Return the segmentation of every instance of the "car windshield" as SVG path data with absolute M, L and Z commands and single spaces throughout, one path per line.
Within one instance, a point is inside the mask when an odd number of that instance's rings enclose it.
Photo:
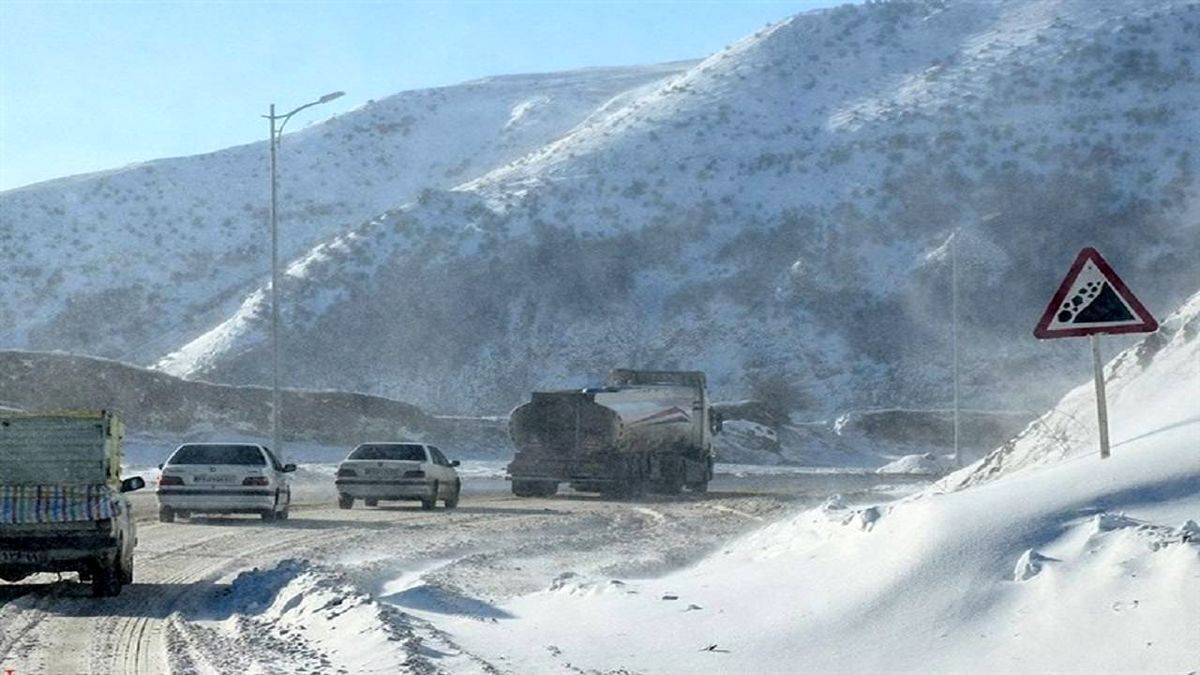
M 179 448 L 169 461 L 169 465 L 238 465 L 261 466 L 267 464 L 263 454 L 257 446 L 251 445 L 184 445 Z
M 388 460 L 425 461 L 426 457 L 423 446 L 416 444 L 366 444 L 358 447 L 349 455 L 348 459 L 355 460 Z

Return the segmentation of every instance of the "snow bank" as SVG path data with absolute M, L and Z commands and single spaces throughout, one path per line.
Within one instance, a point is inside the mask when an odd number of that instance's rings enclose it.
M 793 672 L 799 667 L 812 672 L 1148 671 L 1189 673 L 1200 661 L 1196 630 L 1200 622 L 1200 535 L 1194 521 L 1200 514 L 1200 451 L 1196 416 L 1200 381 L 1197 322 L 1200 300 L 1195 298 L 1165 323 L 1162 334 L 1117 357 L 1108 367 L 1115 441 L 1112 459 L 1099 460 L 1083 412 L 1090 404 L 1085 387 L 1070 393 L 1056 409 L 1076 411 L 1083 423 L 1063 426 L 1057 436 L 1033 431 L 934 489 L 904 501 L 854 511 L 834 502 L 755 531 L 689 569 L 657 579 L 570 578 L 498 607 L 511 616 L 492 623 L 447 616 L 438 624 L 467 649 L 486 658 L 502 655 L 517 672 L 548 672 L 571 668 L 648 672 Z
M 932 453 L 907 455 L 883 466 L 875 471 L 881 474 L 911 474 L 938 475 L 944 473 L 949 465 Z

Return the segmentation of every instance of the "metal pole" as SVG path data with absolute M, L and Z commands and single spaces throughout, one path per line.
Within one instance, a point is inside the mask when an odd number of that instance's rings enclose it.
M 270 182 L 271 276 L 271 348 L 272 370 L 272 416 L 271 421 L 272 451 L 282 460 L 284 455 L 280 442 L 280 424 L 281 408 L 279 382 L 279 349 L 278 330 L 279 318 L 278 295 L 279 281 L 278 258 L 277 197 L 277 145 L 275 105 L 271 103 L 269 116 L 270 128 Z
M 1105 386 L 1103 368 L 1100 352 L 1098 335 L 1092 333 L 1090 337 L 1093 357 L 1094 377 L 1097 401 L 1098 421 L 1100 437 L 1100 454 L 1102 459 L 1108 458 L 1110 454 L 1108 422 Z
M 339 91 L 324 95 L 317 100 L 301 106 L 284 115 L 275 115 L 275 105 L 271 104 L 267 117 L 270 125 L 270 199 L 271 257 L 271 336 L 272 384 L 271 443 L 272 449 L 280 459 L 284 458 L 280 432 L 282 409 L 279 382 L 279 307 L 278 298 L 279 276 L 277 211 L 278 174 L 277 167 L 277 151 L 285 125 L 293 115 L 307 108 L 334 100 L 345 94 Z M 277 128 L 276 120 L 281 120 Z
M 953 234 L 952 245 L 952 340 L 953 364 L 953 387 L 954 409 L 953 417 L 954 447 L 953 459 L 956 467 L 962 467 L 960 451 L 960 417 L 959 378 L 958 327 L 958 266 L 957 259 L 959 230 L 957 228 Z

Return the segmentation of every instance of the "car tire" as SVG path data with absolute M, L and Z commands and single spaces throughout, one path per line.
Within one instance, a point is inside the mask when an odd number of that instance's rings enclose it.
M 128 585 L 133 584 L 133 577 L 134 573 L 132 559 L 126 564 L 122 564 L 122 578 L 123 584 Z
M 461 492 L 461 481 L 455 483 L 455 487 L 451 496 L 444 500 L 444 507 L 447 509 L 453 509 L 458 506 Z
M 424 510 L 433 510 L 435 506 L 439 490 L 439 486 L 437 481 L 434 481 L 432 488 L 432 496 L 429 498 L 425 498 L 421 500 L 421 508 Z
M 368 507 L 378 507 L 379 499 L 364 499 L 364 505 Z
M 168 507 L 160 507 L 159 512 L 159 522 L 172 523 L 175 519 L 175 511 Z
M 354 502 L 354 498 L 348 495 L 340 494 L 338 500 L 338 505 L 340 509 L 347 510 L 352 509 Z
M 261 512 L 261 516 L 262 520 L 268 522 L 272 522 L 276 520 L 277 516 L 277 512 L 272 509 Z
M 124 577 L 119 557 L 111 561 L 96 564 L 92 571 L 91 592 L 92 596 L 97 598 L 117 596 L 120 592 Z

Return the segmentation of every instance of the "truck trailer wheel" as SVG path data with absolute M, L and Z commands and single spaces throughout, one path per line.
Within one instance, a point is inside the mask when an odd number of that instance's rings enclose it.
M 352 496 L 344 494 L 339 494 L 338 500 L 338 504 L 339 508 L 344 510 L 348 510 L 352 508 L 355 500 Z
M 702 493 L 706 493 L 708 490 L 708 481 L 706 480 L 696 483 L 692 483 L 687 486 L 690 492 L 699 494 Z
M 550 481 L 515 480 L 512 483 L 512 491 L 514 495 L 521 497 L 547 497 L 552 496 L 558 492 L 558 483 Z

